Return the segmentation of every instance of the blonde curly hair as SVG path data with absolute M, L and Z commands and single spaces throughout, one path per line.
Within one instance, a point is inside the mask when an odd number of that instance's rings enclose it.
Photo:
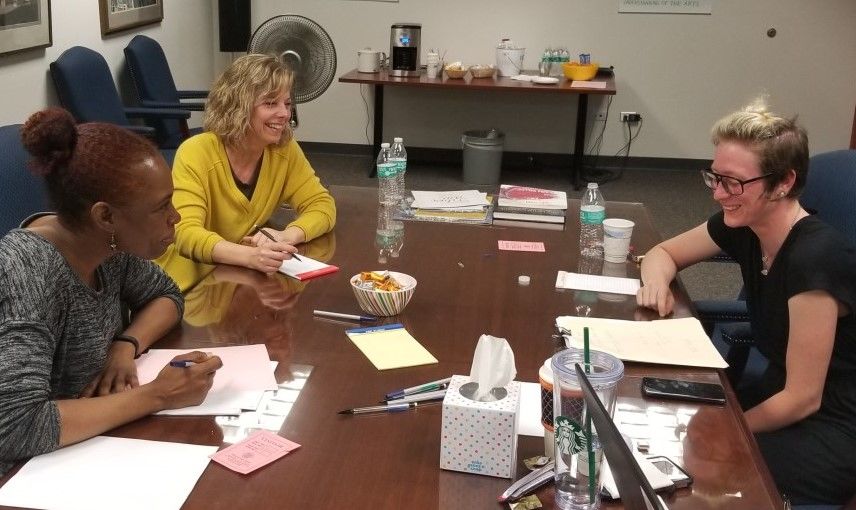
M 256 102 L 261 98 L 277 95 L 282 91 L 290 92 L 293 84 L 293 73 L 275 55 L 249 54 L 236 59 L 217 79 L 210 90 L 205 109 L 203 128 L 218 135 L 228 145 L 239 145 L 250 129 L 250 118 Z M 292 136 L 290 126 L 285 127 L 280 144 L 288 142 Z
M 741 110 L 727 115 L 715 123 L 711 131 L 711 138 L 714 146 L 724 141 L 733 141 L 743 143 L 758 156 L 762 174 L 771 173 L 771 177 L 765 181 L 765 190 L 769 193 L 781 182 L 785 179 L 789 170 L 793 169 L 796 175 L 796 179 L 787 197 L 798 197 L 804 188 L 808 171 L 809 154 L 807 133 L 796 121 L 796 117 L 786 118 L 770 112 L 765 97 L 760 97 Z

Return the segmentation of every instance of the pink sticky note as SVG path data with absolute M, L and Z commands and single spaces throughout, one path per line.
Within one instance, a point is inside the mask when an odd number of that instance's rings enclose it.
M 545 246 L 543 242 L 528 242 L 516 241 L 498 240 L 498 248 L 501 250 L 535 252 L 545 252 Z
M 212 455 L 211 459 L 232 470 L 242 474 L 247 474 L 278 459 L 301 446 L 267 430 L 260 430 L 238 443 L 232 445 Z

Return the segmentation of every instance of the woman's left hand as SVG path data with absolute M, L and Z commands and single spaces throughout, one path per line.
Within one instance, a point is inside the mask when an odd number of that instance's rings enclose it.
M 79 396 L 84 397 L 102 396 L 121 392 L 139 386 L 136 367 L 134 360 L 135 351 L 133 345 L 125 342 L 113 342 L 110 347 L 105 367 L 99 375 L 85 387 Z

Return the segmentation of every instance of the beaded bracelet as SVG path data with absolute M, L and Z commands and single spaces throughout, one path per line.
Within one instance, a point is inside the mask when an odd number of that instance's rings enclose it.
M 129 335 L 121 334 L 122 335 L 117 335 L 113 338 L 113 342 L 119 341 L 124 342 L 131 343 L 134 347 L 134 359 L 138 359 L 140 356 L 139 349 L 140 351 L 139 341 L 134 337 Z

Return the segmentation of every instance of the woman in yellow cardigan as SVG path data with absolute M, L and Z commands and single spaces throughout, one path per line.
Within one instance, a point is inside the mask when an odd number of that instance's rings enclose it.
M 293 139 L 289 124 L 292 108 L 290 93 L 294 75 L 274 56 L 250 54 L 237 59 L 215 82 L 209 94 L 204 121 L 205 132 L 186 140 L 178 149 L 173 167 L 174 194 L 173 203 L 182 218 L 176 227 L 175 243 L 157 261 L 184 292 L 198 280 L 196 262 L 229 264 L 251 268 L 267 273 L 275 272 L 284 260 L 297 251 L 295 245 L 310 240 L 331 230 L 335 224 L 336 212 L 334 200 L 321 184 L 299 146 Z M 273 241 L 254 230 L 253 225 L 264 225 L 281 204 L 288 204 L 299 215 L 284 230 L 266 229 L 277 241 Z

